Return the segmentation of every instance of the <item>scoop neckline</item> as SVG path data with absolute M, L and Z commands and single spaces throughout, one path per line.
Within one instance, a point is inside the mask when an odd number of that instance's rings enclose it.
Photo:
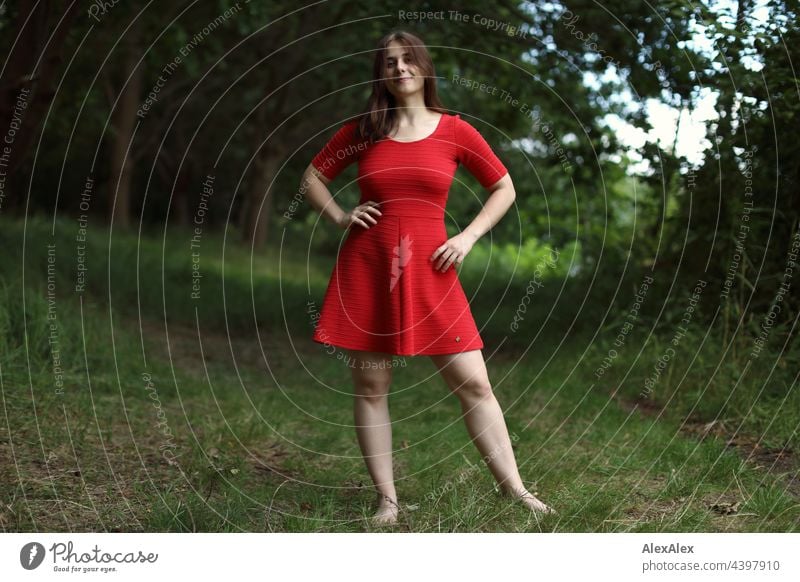
M 404 141 L 396 140 L 387 136 L 386 139 L 395 143 L 404 144 L 418 143 L 426 140 L 434 136 L 439 130 L 442 124 L 444 118 L 446 114 L 441 113 L 440 117 L 435 128 L 430 134 L 420 139 L 416 140 L 408 141 Z

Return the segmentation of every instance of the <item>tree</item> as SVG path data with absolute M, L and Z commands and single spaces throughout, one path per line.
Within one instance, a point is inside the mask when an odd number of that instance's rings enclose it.
M 36 0 L 21 0 L 15 12 L 3 13 L 11 7 L 0 7 L 2 18 L 2 54 L 6 55 L 0 75 L 0 129 L 5 137 L 12 128 L 12 122 L 17 125 L 4 170 L 9 183 L 22 166 L 55 95 L 53 85 L 63 61 L 63 49 L 68 35 L 72 29 L 78 6 L 78 2 L 71 2 L 62 12 L 49 10 L 49 3 Z M 9 207 L 15 207 L 19 202 L 19 195 L 12 190 L 7 194 Z

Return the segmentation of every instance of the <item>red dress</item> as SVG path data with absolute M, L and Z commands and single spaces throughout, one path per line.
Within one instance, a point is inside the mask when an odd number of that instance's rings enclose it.
M 372 214 L 377 222 L 367 229 L 358 224 L 351 225 L 337 257 L 312 338 L 316 342 L 350 349 L 382 352 L 397 355 L 429 355 L 461 352 L 483 348 L 483 344 L 454 266 L 441 273 L 429 258 L 448 238 L 444 222 L 446 201 L 457 166 L 460 162 L 487 188 L 506 175 L 507 170 L 478 131 L 458 115 L 443 114 L 434 132 L 421 140 L 406 142 L 385 138 L 373 144 L 355 139 L 356 120 L 345 123 L 311 162 L 328 179 L 334 179 L 350 163 L 358 161 L 358 183 L 361 193 L 359 204 L 372 200 L 380 203 L 381 216 Z

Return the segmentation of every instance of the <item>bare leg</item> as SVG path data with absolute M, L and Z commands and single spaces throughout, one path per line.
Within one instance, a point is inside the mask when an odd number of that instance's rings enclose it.
M 397 519 L 398 508 L 393 476 L 392 457 L 392 431 L 388 405 L 388 395 L 390 390 L 392 374 L 392 360 L 390 355 L 376 352 L 349 350 L 351 358 L 350 364 L 354 385 L 354 417 L 358 441 L 368 470 L 378 492 L 378 509 L 373 519 L 376 524 L 394 523 Z
M 499 484 L 503 493 L 517 497 L 533 511 L 548 512 L 553 510 L 529 493 L 523 484 L 519 473 L 502 411 L 494 395 L 481 350 L 475 350 L 461 353 L 429 356 L 450 388 L 460 400 L 467 430 L 491 472 Z

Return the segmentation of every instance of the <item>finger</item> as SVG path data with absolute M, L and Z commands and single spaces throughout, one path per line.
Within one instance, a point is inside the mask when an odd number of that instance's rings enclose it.
M 455 269 L 456 268 L 460 265 L 463 259 L 460 255 L 456 255 L 450 265 L 448 265 L 448 268 L 451 267 Z
M 452 249 L 447 248 L 441 255 L 437 264 L 437 269 L 441 269 L 441 268 L 445 263 L 452 252 Z
M 445 262 L 442 269 L 442 272 L 446 272 L 449 269 L 453 262 L 454 258 L 455 255 L 451 255 Z
M 439 271 L 443 265 L 451 254 L 453 250 L 447 249 L 441 256 L 435 267 Z
M 371 216 L 368 214 L 365 213 L 361 214 L 361 218 L 362 217 L 369 220 L 373 224 L 377 224 L 377 221 Z
M 435 261 L 437 257 L 441 254 L 446 247 L 444 246 L 440 246 L 442 247 L 437 248 L 430 258 L 430 261 Z
M 382 213 L 378 210 L 373 207 L 368 207 L 366 208 L 362 208 L 361 210 L 363 214 L 371 216 L 371 215 L 376 213 L 379 217 Z
M 458 251 L 455 251 L 448 260 L 447 264 L 446 265 L 445 270 L 449 269 L 452 266 L 459 263 L 461 255 Z
M 355 218 L 354 221 L 355 222 L 359 224 L 365 228 L 369 228 L 369 225 L 368 225 L 363 221 L 359 218 Z

